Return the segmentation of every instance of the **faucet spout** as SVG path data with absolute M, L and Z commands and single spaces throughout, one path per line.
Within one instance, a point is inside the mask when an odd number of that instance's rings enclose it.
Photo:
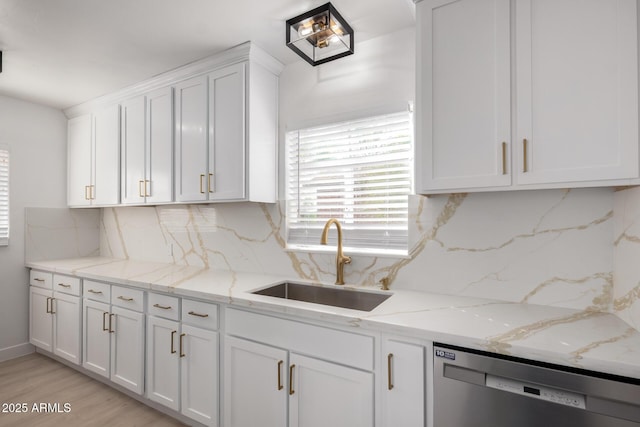
M 351 257 L 343 255 L 342 238 L 342 229 L 340 224 L 338 220 L 334 218 L 330 218 L 326 223 L 322 232 L 320 244 L 324 245 L 328 244 L 327 243 L 328 232 L 331 225 L 335 224 L 337 230 L 338 236 L 337 250 L 336 263 L 336 280 L 335 284 L 340 285 L 344 285 L 344 264 L 351 264 Z

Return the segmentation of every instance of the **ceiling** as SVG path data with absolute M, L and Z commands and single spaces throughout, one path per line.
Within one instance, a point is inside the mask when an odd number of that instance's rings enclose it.
M 0 48 L 3 52 L 3 70 L 0 74 L 0 94 L 62 109 L 75 105 L 250 40 L 286 64 L 301 60 L 284 44 L 286 20 L 325 3 L 320 0 L 0 0 Z M 356 45 L 360 42 L 415 25 L 414 5 L 410 0 L 332 0 L 333 4 L 354 29 Z

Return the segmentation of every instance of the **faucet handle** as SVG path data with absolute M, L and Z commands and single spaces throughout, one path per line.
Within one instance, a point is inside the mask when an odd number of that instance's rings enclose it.
M 379 280 L 379 282 L 382 286 L 382 290 L 389 290 L 389 288 L 390 280 L 388 276 Z

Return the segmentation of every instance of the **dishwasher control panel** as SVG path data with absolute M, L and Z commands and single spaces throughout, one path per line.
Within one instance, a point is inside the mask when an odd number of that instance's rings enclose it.
M 585 396 L 583 395 L 566 391 L 523 382 L 507 378 L 500 377 L 487 374 L 485 384 L 488 387 L 538 399 L 554 403 L 582 409 L 586 409 L 585 402 Z

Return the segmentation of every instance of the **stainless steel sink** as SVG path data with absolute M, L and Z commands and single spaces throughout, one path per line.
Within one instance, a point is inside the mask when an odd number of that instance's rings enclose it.
M 313 303 L 357 310 L 366 311 L 371 311 L 391 296 L 391 294 L 385 294 L 369 291 L 364 291 L 347 288 L 339 288 L 316 285 L 291 282 L 283 282 L 263 289 L 251 292 L 254 294 Z

